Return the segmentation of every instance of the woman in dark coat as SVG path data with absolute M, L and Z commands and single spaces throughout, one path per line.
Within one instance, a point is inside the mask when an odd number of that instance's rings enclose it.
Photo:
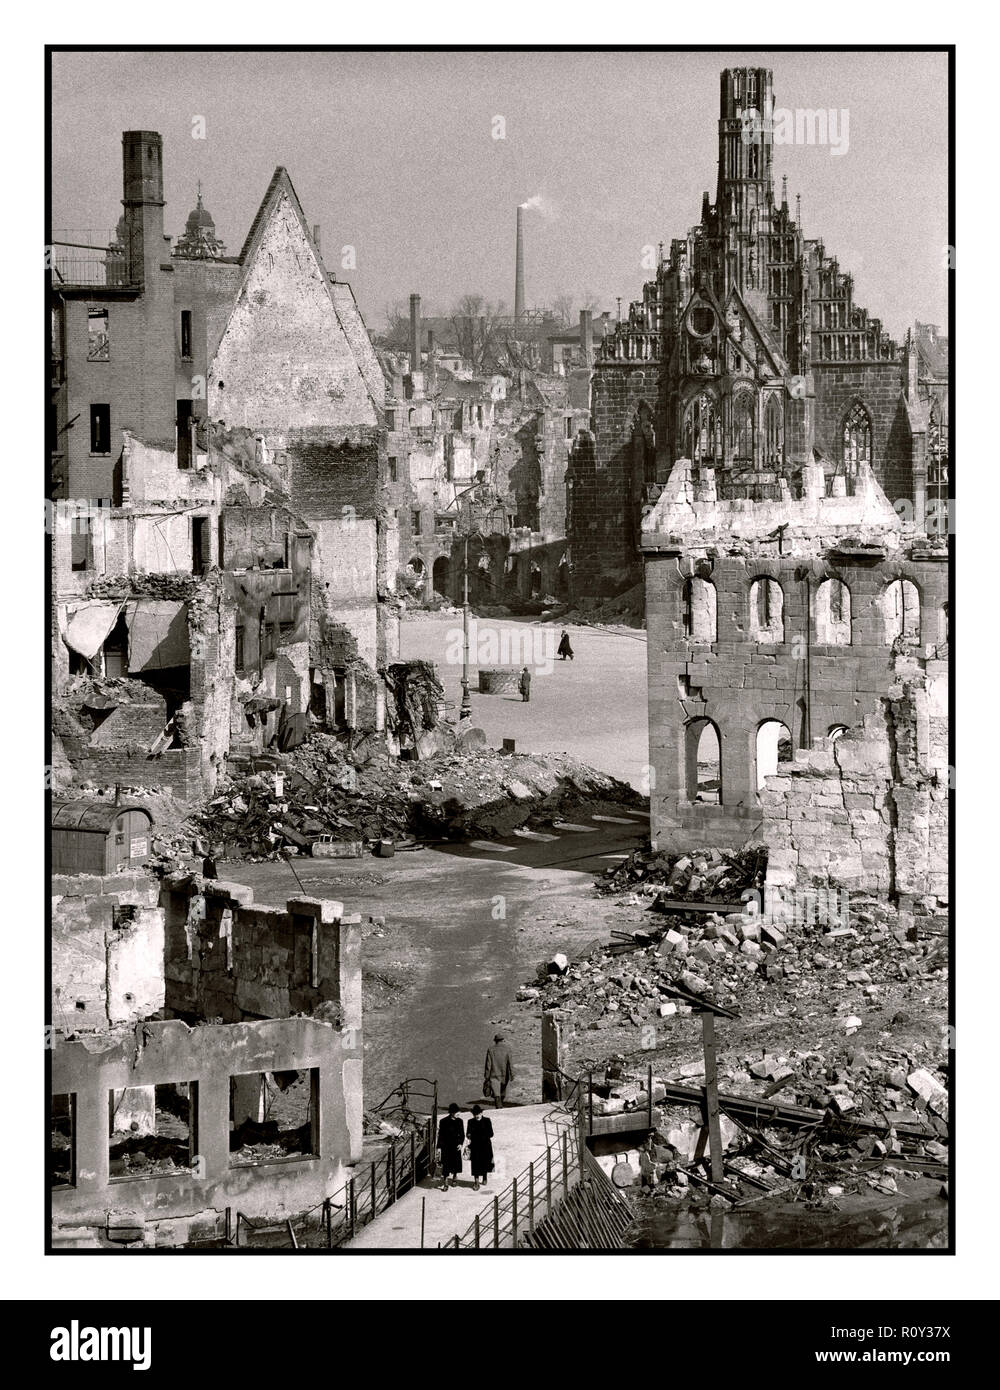
M 453 1103 L 448 1106 L 448 1114 L 440 1121 L 438 1135 L 438 1146 L 441 1156 L 442 1178 L 442 1191 L 447 1191 L 451 1176 L 453 1185 L 462 1169 L 461 1151 L 465 1133 L 463 1122 L 458 1117 L 458 1105 Z
M 557 650 L 557 654 L 560 659 L 564 661 L 567 657 L 573 661 L 574 655 L 568 632 L 564 630 L 561 635 Z
M 474 1179 L 474 1189 L 478 1191 L 481 1181 L 485 1186 L 489 1173 L 494 1167 L 492 1143 L 493 1131 L 490 1119 L 484 1116 L 480 1106 L 476 1103 L 472 1108 L 472 1117 L 468 1123 L 466 1133 L 471 1172 Z

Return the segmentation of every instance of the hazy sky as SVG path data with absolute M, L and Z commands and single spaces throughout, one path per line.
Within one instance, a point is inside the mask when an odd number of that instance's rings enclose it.
M 177 237 L 195 200 L 197 179 L 229 254 L 237 254 L 276 165 L 287 166 L 310 224 L 320 223 L 327 267 L 351 282 L 370 326 L 382 324 L 386 305 L 418 290 L 426 313 L 445 313 L 466 290 L 513 305 L 515 205 L 540 195 L 543 211 L 526 213 L 526 280 L 528 305 L 544 305 L 561 292 L 593 292 L 603 309 L 641 295 L 643 247 L 678 237 L 699 219 L 702 191 L 716 188 L 719 71 L 730 64 L 772 67 L 777 108 L 832 108 L 849 112 L 848 153 L 834 157 L 829 146 L 784 144 L 775 149 L 776 194 L 787 172 L 790 203 L 801 192 L 805 235 L 819 238 L 855 277 L 856 297 L 898 337 L 913 320 L 947 323 L 947 68 L 944 54 L 789 53 L 765 51 L 702 53 L 63 53 L 53 57 L 53 228 L 112 230 L 121 212 L 121 131 L 153 128 L 164 136 L 166 231 Z M 341 270 L 341 247 L 354 246 L 358 268 Z M 206 139 L 191 138 L 196 116 L 205 117 Z M 492 138 L 497 115 L 505 121 L 505 139 Z

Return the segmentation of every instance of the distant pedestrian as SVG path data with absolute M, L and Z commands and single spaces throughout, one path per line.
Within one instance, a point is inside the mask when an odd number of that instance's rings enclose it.
M 488 1049 L 486 1056 L 483 1094 L 493 1098 L 496 1109 L 502 1107 L 508 1085 L 514 1078 L 511 1055 L 501 1033 L 496 1033 L 492 1044 Z
M 466 1133 L 471 1172 L 474 1180 L 474 1190 L 478 1190 L 481 1182 L 485 1187 L 489 1173 L 494 1169 L 494 1159 L 492 1141 L 494 1131 L 490 1120 L 483 1115 L 482 1107 L 475 1103 L 472 1108 L 472 1117 L 468 1123 Z
M 558 657 L 562 660 L 568 659 L 572 661 L 574 658 L 574 654 L 568 633 L 564 630 L 561 635 L 557 650 Z
M 531 675 L 526 665 L 522 670 L 519 681 L 519 687 L 523 702 L 529 702 L 530 698 Z
M 210 846 L 202 861 L 202 874 L 205 879 L 218 880 L 217 857 L 216 859 L 217 852 L 214 846 Z
M 442 1191 L 447 1191 L 450 1177 L 453 1185 L 462 1169 L 462 1159 L 461 1152 L 465 1134 L 463 1122 L 458 1118 L 459 1106 L 455 1103 L 451 1103 L 448 1108 L 448 1114 L 440 1120 L 437 1146 L 441 1156 L 442 1178 Z

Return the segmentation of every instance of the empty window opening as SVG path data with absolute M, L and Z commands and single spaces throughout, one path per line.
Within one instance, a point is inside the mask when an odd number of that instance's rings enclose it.
M 756 784 L 758 792 L 763 788 L 765 779 L 776 774 L 780 764 L 792 762 L 793 754 L 791 734 L 788 728 L 782 722 L 774 720 L 766 720 L 758 728 L 756 739 Z
M 318 1117 L 319 1069 L 242 1074 L 230 1077 L 230 1166 L 244 1166 L 293 1160 L 317 1155 L 319 1150 Z
M 685 745 L 686 763 L 686 788 L 688 801 L 693 803 L 722 804 L 721 739 L 717 726 L 710 719 L 697 719 L 686 725 Z
M 105 362 L 110 360 L 109 345 L 109 317 L 107 309 L 93 308 L 88 308 L 88 339 L 87 362 Z
M 712 643 L 716 640 L 717 628 L 717 597 L 715 587 L 712 582 L 696 576 L 692 576 L 686 580 L 684 588 L 684 602 L 683 619 L 685 636 L 691 641 Z
M 394 483 L 398 481 L 398 461 L 396 456 L 389 456 L 388 461 L 389 480 Z
M 758 578 L 753 581 L 750 588 L 750 621 L 749 626 L 751 638 L 761 643 L 780 643 L 784 640 L 783 621 L 783 590 L 778 582 L 769 578 Z
M 115 626 L 104 643 L 103 651 L 104 659 L 104 675 L 108 678 L 120 678 L 128 676 L 128 629 L 124 612 L 120 613 Z
M 104 403 L 90 405 L 90 454 L 103 455 L 111 454 L 111 433 L 110 404 Z
M 181 357 L 188 360 L 193 357 L 192 344 L 192 314 L 190 310 L 182 310 L 180 317 Z
M 111 1180 L 154 1178 L 189 1171 L 194 1165 L 196 1148 L 195 1121 L 197 1083 L 179 1082 L 114 1090 L 109 1093 L 109 1175 Z
M 192 467 L 192 442 L 193 401 L 189 399 L 177 400 L 176 424 L 177 428 L 177 460 L 178 468 L 186 470 Z
M 918 643 L 920 639 L 920 605 L 919 592 L 911 580 L 896 580 L 889 584 L 883 597 L 883 608 L 886 644 L 891 644 L 901 637 L 910 642 Z
M 74 1186 L 76 1181 L 75 1164 L 75 1108 L 76 1098 L 74 1094 L 58 1094 L 52 1096 L 50 1102 L 50 1186 L 54 1188 Z
M 448 598 L 450 591 L 450 559 L 444 555 L 434 560 L 432 572 L 432 584 L 435 593 L 442 597 Z
M 73 571 L 85 571 L 94 568 L 91 517 L 80 513 L 71 521 L 71 566 Z
M 210 567 L 210 535 L 209 531 L 210 519 L 206 516 L 194 516 L 192 520 L 192 574 L 197 575 L 204 575 Z
M 839 579 L 831 578 L 823 581 L 817 589 L 815 599 L 815 620 L 816 642 L 822 645 L 851 645 L 851 597 L 849 588 Z
M 837 740 L 848 732 L 847 726 L 842 724 L 836 724 L 831 726 L 828 732 L 828 738 L 833 742 Z

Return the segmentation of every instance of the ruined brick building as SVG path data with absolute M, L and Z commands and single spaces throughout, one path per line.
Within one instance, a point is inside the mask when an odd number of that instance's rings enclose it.
M 769 845 L 768 886 L 778 889 L 803 885 L 873 890 L 884 896 L 930 895 L 947 901 L 948 739 L 948 555 L 945 541 L 904 527 L 864 459 L 850 480 L 842 475 L 829 487 L 820 461 L 804 465 L 800 487 L 781 481 L 779 501 L 727 497 L 719 490 L 714 469 L 678 461 L 643 527 L 649 679 L 651 837 L 657 848 L 737 847 L 752 839 Z
M 893 504 L 906 504 L 918 517 L 946 487 L 947 460 L 946 340 L 930 350 L 927 334 L 918 332 L 902 346 L 888 337 L 880 320 L 854 301 L 853 279 L 819 240 L 806 236 L 800 212 L 789 207 L 786 184 L 775 197 L 772 73 L 766 68 L 733 68 L 721 73 L 717 181 L 714 201 L 704 194 L 700 222 L 660 253 L 656 275 L 600 348 L 594 368 L 591 396 L 592 429 L 577 439 L 569 471 L 568 524 L 575 590 L 582 592 L 612 591 L 639 577 L 638 542 L 642 512 L 654 503 L 677 458 L 714 469 L 718 497 L 778 498 L 781 479 L 792 480 L 817 459 L 827 476 L 852 478 L 867 464 Z
M 383 505 L 385 381 L 349 287 L 329 276 L 285 170 L 277 169 L 239 256 L 227 257 L 200 195 L 174 248 L 164 232 L 162 141 L 154 131 L 123 134 L 123 216 L 106 243 L 79 233 L 56 244 L 53 274 L 50 441 L 53 597 L 52 648 L 56 693 L 81 696 L 57 711 L 55 762 L 62 780 L 166 786 L 187 797 L 212 789 L 231 750 L 254 751 L 277 737 L 298 740 L 308 718 L 333 727 L 380 729 L 385 713 L 380 671 L 397 658 L 395 531 Z M 89 688 L 93 678 L 120 682 L 113 693 Z
M 469 594 L 475 604 L 493 604 L 568 591 L 565 531 L 565 476 L 568 456 L 576 431 L 587 424 L 589 407 L 589 368 L 579 353 L 593 353 L 589 314 L 577 335 L 567 337 L 557 370 L 540 371 L 522 367 L 482 375 L 469 358 L 443 353 L 420 311 L 420 296 L 412 295 L 409 354 L 384 353 L 383 359 L 389 386 L 388 494 L 398 527 L 400 560 L 421 596 L 461 600 L 464 591 L 465 541 L 469 540 Z
M 89 874 L 57 875 L 52 881 L 51 1071 L 49 1179 L 54 1249 L 158 1248 L 233 1242 L 236 1210 L 251 1221 L 284 1222 L 315 1209 L 349 1178 L 362 1147 L 361 919 L 344 915 L 342 903 L 297 897 L 281 908 L 258 905 L 246 887 L 178 872 L 161 883 L 151 875 L 118 872 L 106 878 Z

